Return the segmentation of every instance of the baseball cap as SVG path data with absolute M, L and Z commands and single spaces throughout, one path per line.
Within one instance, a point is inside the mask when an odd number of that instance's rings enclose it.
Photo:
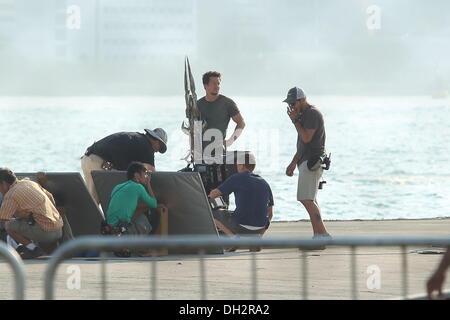
M 282 102 L 285 102 L 289 104 L 295 103 L 296 101 L 301 99 L 306 98 L 306 96 L 302 88 L 294 87 L 289 90 L 287 94 L 287 98 Z

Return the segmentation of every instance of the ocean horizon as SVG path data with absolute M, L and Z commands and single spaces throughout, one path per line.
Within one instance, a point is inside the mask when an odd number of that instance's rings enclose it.
M 323 112 L 327 137 L 326 148 L 332 155 L 331 169 L 323 174 L 327 182 L 318 194 L 324 220 L 358 220 L 425 219 L 450 217 L 450 177 L 448 143 L 450 139 L 450 100 L 419 96 L 309 96 L 308 100 Z M 171 97 L 129 96 L 107 97 L 45 97 L 0 97 L 0 166 L 9 168 L 16 172 L 81 172 L 79 159 L 93 142 L 115 132 L 126 131 L 143 132 L 144 128 L 164 128 L 169 136 L 167 153 L 154 156 L 157 171 L 178 171 L 187 165 L 182 159 L 188 151 L 188 136 L 181 131 L 181 124 L 185 117 L 184 95 L 180 95 Z M 241 136 L 229 150 L 249 150 L 255 153 L 257 160 L 256 173 L 261 175 L 271 186 L 274 196 L 274 221 L 297 221 L 309 218 L 305 210 L 296 200 L 297 172 L 290 178 L 284 173 L 295 152 L 296 132 L 286 113 L 286 105 L 281 102 L 285 97 L 236 97 L 226 93 L 239 107 L 247 125 Z M 234 129 L 234 122 L 229 122 L 228 137 Z

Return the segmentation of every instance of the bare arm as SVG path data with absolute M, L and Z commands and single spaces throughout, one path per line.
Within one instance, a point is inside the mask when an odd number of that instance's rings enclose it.
M 208 197 L 212 199 L 219 197 L 223 194 L 222 193 L 219 189 L 215 188 L 217 189 L 213 189 L 210 193 Z
M 301 126 L 300 121 L 295 122 L 295 126 L 299 136 L 304 143 L 310 143 L 316 131 L 316 129 L 306 129 Z
M 286 175 L 290 177 L 294 175 L 293 174 L 298 163 L 300 159 L 300 156 L 296 153 L 293 158 L 291 162 L 286 169 Z
M 226 145 L 227 146 L 231 146 L 238 138 L 242 133 L 242 132 L 246 125 L 244 120 L 241 114 L 239 113 L 236 114 L 236 115 L 232 117 L 232 119 L 236 124 L 235 130 L 230 138 L 224 142 Z
M 291 107 L 287 107 L 287 113 L 291 120 L 296 122 L 295 123 L 295 127 L 300 138 L 304 143 L 310 143 L 312 139 L 316 130 L 317 129 L 306 129 L 301 126 L 299 119 L 300 115 L 301 115 L 295 108 Z
M 151 196 L 156 199 L 155 195 L 154 194 L 153 190 L 151 186 L 151 174 L 149 174 L 148 179 L 147 178 L 145 186 L 150 196 Z

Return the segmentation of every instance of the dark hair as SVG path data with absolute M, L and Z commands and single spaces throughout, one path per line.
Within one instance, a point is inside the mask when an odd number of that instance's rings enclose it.
M 210 84 L 209 83 L 210 78 L 215 77 L 221 78 L 221 74 L 218 72 L 214 71 L 210 71 L 206 73 L 205 73 L 202 78 L 202 79 L 204 85 Z
M 6 182 L 11 185 L 12 184 L 17 180 L 17 178 L 13 172 L 10 169 L 6 168 L 0 168 L 0 183 L 5 182 Z
M 146 168 L 143 163 L 135 161 L 133 162 L 131 162 L 127 169 L 127 178 L 128 180 L 132 180 L 134 178 L 134 174 L 137 173 L 141 173 L 146 171 Z
M 246 168 L 252 172 L 253 172 L 256 166 L 256 160 L 253 154 L 249 152 L 245 152 L 245 162 L 244 164 Z

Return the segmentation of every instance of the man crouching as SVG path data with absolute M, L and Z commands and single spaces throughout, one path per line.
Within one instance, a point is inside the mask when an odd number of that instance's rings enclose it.
M 143 213 L 148 212 L 148 207 L 158 209 L 160 215 L 168 209 L 162 204 L 158 205 L 150 184 L 151 176 L 151 172 L 147 170 L 144 164 L 140 162 L 132 162 L 127 169 L 127 181 L 114 187 L 108 209 L 107 214 L 107 224 L 111 227 L 124 227 L 126 235 L 150 235 L 153 227 L 148 220 L 152 218 Z M 149 207 L 139 205 L 139 201 L 144 203 Z M 138 253 L 142 256 L 148 256 L 148 253 Z
M 3 201 L 0 208 L 0 223 L 4 223 L 7 234 L 15 240 L 19 245 L 17 249 L 20 256 L 24 259 L 31 259 L 36 258 L 45 254 L 41 246 L 54 246 L 58 240 L 62 237 L 62 232 L 63 220 L 55 206 L 53 195 L 43 188 L 38 183 L 27 180 L 18 180 L 14 173 L 10 169 L 4 168 L 0 168 L 0 191 L 3 195 Z
M 234 212 L 228 211 L 217 211 L 213 212 L 215 225 L 223 232 L 228 235 L 262 235 L 267 230 L 273 215 L 272 208 L 274 204 L 272 192 L 268 183 L 261 177 L 253 173 L 256 165 L 254 154 L 247 152 L 245 154 L 245 163 L 241 164 L 237 163 L 237 173 L 231 176 L 221 185 L 210 192 L 209 197 L 216 198 L 222 195 L 228 195 L 234 192 L 235 198 L 236 208 Z

